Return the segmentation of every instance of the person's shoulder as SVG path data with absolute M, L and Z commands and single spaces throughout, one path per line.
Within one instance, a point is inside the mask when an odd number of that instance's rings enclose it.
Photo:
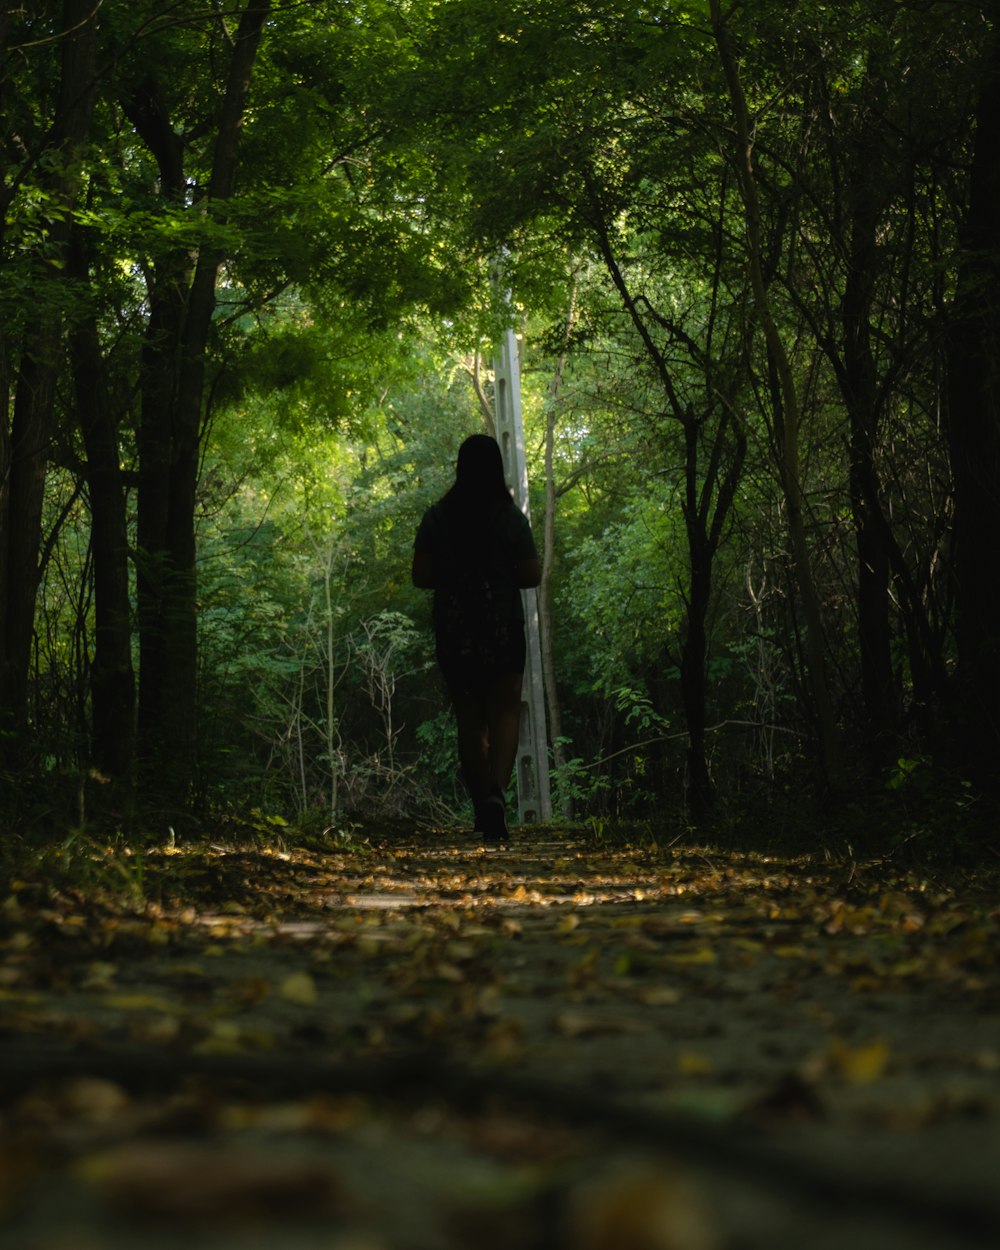
M 426 508 L 423 514 L 421 525 L 437 526 L 441 525 L 445 519 L 444 499 L 439 499 Z
M 512 501 L 511 505 L 504 509 L 504 522 L 507 528 L 513 533 L 522 533 L 526 530 L 530 531 L 530 523 L 528 519 L 517 504 Z
M 422 515 L 418 528 L 416 541 L 420 544 L 425 544 L 429 541 L 433 541 L 440 533 L 442 529 L 441 501 L 440 500 L 425 509 Z

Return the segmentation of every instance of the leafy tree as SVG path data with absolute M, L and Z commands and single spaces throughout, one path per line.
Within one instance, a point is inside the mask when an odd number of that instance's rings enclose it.
M 0 240 L 4 261 L 13 260 L 4 295 L 5 329 L 0 354 L 0 720 L 7 746 L 23 752 L 27 723 L 29 665 L 38 582 L 44 488 L 60 363 L 60 334 L 69 299 L 61 276 L 69 261 L 71 220 L 82 186 L 84 147 L 90 136 L 96 60 L 96 14 L 86 0 L 65 0 L 56 13 L 3 5 L 0 35 L 5 41 L 2 89 L 5 96 L 18 95 L 29 82 L 34 89 L 7 117 L 3 145 L 15 159 L 5 172 L 1 207 L 6 226 Z M 24 53 L 27 66 L 18 77 L 13 69 Z

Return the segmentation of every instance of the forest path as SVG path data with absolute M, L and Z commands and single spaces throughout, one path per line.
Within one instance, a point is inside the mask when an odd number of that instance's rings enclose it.
M 195 848 L 120 861 L 134 901 L 95 887 L 56 890 L 29 880 L 12 881 L 0 917 L 0 1246 L 39 1250 L 199 1247 L 296 1250 L 792 1250 L 996 1247 L 1000 1238 L 1000 918 L 995 897 L 973 879 L 945 885 L 878 865 L 838 865 L 704 850 L 613 847 L 550 831 L 489 852 L 454 833 L 436 832 L 336 854 Z

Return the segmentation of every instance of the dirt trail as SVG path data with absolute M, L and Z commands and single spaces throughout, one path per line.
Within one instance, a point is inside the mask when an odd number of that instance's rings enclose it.
M 11 882 L 0 916 L 0 1246 L 39 1250 L 200 1247 L 350 1250 L 794 1250 L 995 1247 L 1000 1241 L 1000 915 L 990 894 L 969 884 L 956 889 L 874 867 L 822 868 L 813 863 L 697 851 L 605 848 L 551 833 L 490 853 L 446 832 L 336 855 L 210 850 L 149 854 L 142 860 L 142 901 L 129 907 L 101 890 L 53 892 L 27 880 Z

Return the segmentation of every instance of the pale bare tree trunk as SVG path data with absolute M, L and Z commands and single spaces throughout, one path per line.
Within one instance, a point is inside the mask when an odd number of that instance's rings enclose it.
M 826 781 L 836 789 L 841 781 L 841 755 L 839 738 L 829 686 L 824 648 L 822 616 L 805 529 L 805 502 L 801 484 L 799 457 L 800 404 L 789 358 L 772 312 L 761 260 L 760 209 L 753 160 L 753 140 L 744 92 L 734 50 L 722 15 L 720 0 L 709 0 L 713 33 L 718 47 L 733 110 L 737 145 L 737 170 L 745 211 L 750 278 L 756 307 L 769 357 L 777 377 L 781 411 L 776 427 L 779 452 L 778 470 L 786 502 L 787 524 L 805 624 L 805 653 L 816 720 L 820 761 Z
M 325 743 L 330 771 L 330 823 L 337 821 L 339 798 L 339 774 L 336 754 L 339 747 L 339 737 L 337 729 L 335 698 L 337 679 L 335 659 L 335 644 L 333 586 L 333 569 L 336 550 L 332 543 L 327 554 L 327 560 L 324 575 L 324 603 L 326 623 L 325 633 L 326 697 Z
M 542 575 L 537 592 L 543 681 L 548 712 L 548 724 L 556 772 L 563 770 L 566 762 L 561 719 L 561 707 L 555 674 L 551 580 L 554 567 L 554 543 L 557 494 L 554 473 L 554 446 L 561 386 L 568 356 L 568 344 L 576 316 L 578 277 L 574 271 L 566 315 L 563 347 L 548 387 L 544 462 L 545 478 L 545 511 L 543 525 L 543 550 Z M 572 796 L 567 794 L 562 797 L 562 817 L 572 819 Z
M 492 437 L 496 438 L 496 423 L 494 413 L 484 387 L 482 379 L 482 355 L 478 348 L 473 355 L 469 370 L 469 375 L 480 409 L 486 432 Z

